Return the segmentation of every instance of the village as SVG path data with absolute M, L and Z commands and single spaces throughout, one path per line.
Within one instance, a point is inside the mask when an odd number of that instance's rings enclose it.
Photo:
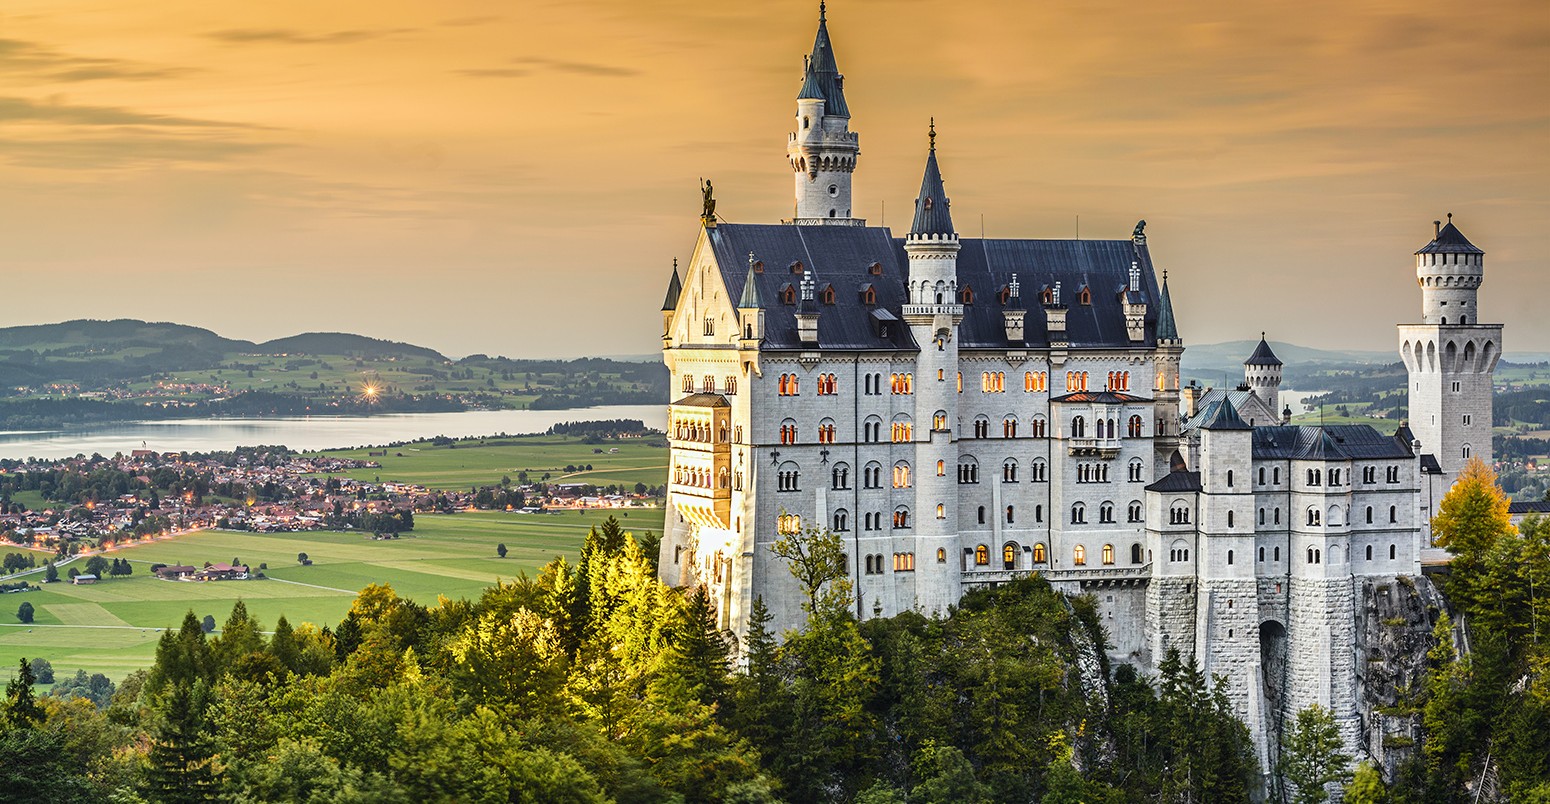
M 296 454 L 282 447 L 260 447 L 213 454 L 186 454 L 136 450 L 127 455 L 79 457 L 52 461 L 0 461 L 0 540 L 68 555 L 132 540 L 147 540 L 200 529 L 215 528 L 263 533 L 354 529 L 376 535 L 410 531 L 415 513 L 451 513 L 476 510 L 502 510 L 530 514 L 566 511 L 657 506 L 659 502 L 649 489 L 600 488 L 589 483 L 509 482 L 459 489 L 435 488 L 413 483 L 356 479 L 345 472 L 380 469 L 377 460 Z

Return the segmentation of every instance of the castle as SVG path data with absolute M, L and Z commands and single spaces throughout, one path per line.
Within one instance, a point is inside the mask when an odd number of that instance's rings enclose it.
M 663 309 L 663 356 L 679 392 L 669 408 L 670 484 L 659 566 L 665 583 L 708 587 L 723 627 L 740 635 L 754 600 L 762 597 L 778 629 L 801 625 L 800 595 L 786 563 L 769 549 L 784 534 L 819 525 L 842 538 L 857 618 L 945 612 L 965 591 L 1037 572 L 1068 594 L 1093 594 L 1117 660 L 1151 671 L 1172 646 L 1195 656 L 1207 673 L 1221 675 L 1265 762 L 1272 761 L 1280 723 L 1313 702 L 1331 708 L 1352 751 L 1361 741 L 1355 628 L 1357 591 L 1363 581 L 1417 575 L 1433 506 L 1472 454 L 1490 460 L 1491 374 L 1501 349 L 1501 325 L 1481 325 L 1475 303 L 1484 257 L 1449 221 L 1417 255 L 1424 323 L 1400 326 L 1400 350 L 1410 374 L 1410 424 L 1387 436 L 1368 426 L 1291 426 L 1277 400 L 1282 366 L 1263 337 L 1238 389 L 1180 393 L 1183 347 L 1164 270 L 1160 282 L 1142 221 L 1128 238 L 1103 241 L 960 238 L 939 164 L 933 125 L 911 226 L 902 239 L 853 215 L 852 182 L 860 151 L 823 10 L 805 70 L 786 151 L 796 187 L 793 217 L 770 225 L 719 221 L 709 195 L 692 258 L 672 276 Z

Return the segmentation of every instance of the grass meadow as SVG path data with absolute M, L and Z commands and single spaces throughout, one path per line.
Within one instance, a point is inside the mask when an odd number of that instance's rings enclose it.
M 0 669 L 0 678 L 9 677 L 20 657 L 48 658 L 60 678 L 81 669 L 118 679 L 151 663 L 161 628 L 177 627 L 188 609 L 222 623 L 239 597 L 268 630 L 282 614 L 292 622 L 334 626 L 343 618 L 360 588 L 372 583 L 389 583 L 399 594 L 431 606 L 439 596 L 472 598 L 498 580 L 532 573 L 559 554 L 575 560 L 588 529 L 608 517 L 607 511 L 532 515 L 486 512 L 417 516 L 415 530 L 396 540 L 374 541 L 359 533 L 323 532 L 266 534 L 210 530 L 171 540 L 139 544 L 113 551 L 113 556 L 132 560 L 136 574 L 81 587 L 58 582 L 39 590 L 0 596 Z M 197 583 L 158 580 L 150 575 L 151 563 L 201 564 L 237 559 L 255 568 L 267 562 L 266 580 Z M 664 520 L 661 508 L 616 512 L 627 531 L 660 531 Z M 35 607 L 35 623 L 20 625 L 15 610 L 25 600 Z M 495 547 L 503 542 L 509 550 L 506 559 L 497 558 Z M 314 564 L 301 567 L 296 557 L 305 551 Z
M 549 474 L 548 483 L 581 482 L 604 486 L 612 484 L 660 486 L 667 481 L 668 449 L 649 445 L 646 439 L 612 440 L 600 445 L 586 444 L 580 438 L 563 436 L 525 436 L 462 441 L 453 446 L 434 446 L 424 441 L 386 450 L 389 455 L 368 457 L 368 450 L 331 450 L 323 454 L 378 461 L 382 469 L 356 470 L 344 473 L 359 480 L 387 480 L 422 484 L 431 488 L 456 490 L 498 484 L 504 476 L 518 483 L 519 472 L 526 471 L 531 482 L 538 482 Z M 590 471 L 565 472 L 567 466 L 593 466 Z M 610 448 L 617 448 L 619 453 L 609 454 Z

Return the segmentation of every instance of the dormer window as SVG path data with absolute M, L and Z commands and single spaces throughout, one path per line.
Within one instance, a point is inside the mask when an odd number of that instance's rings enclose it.
M 1079 293 L 1078 297 L 1080 305 L 1090 306 L 1092 301 L 1092 295 L 1090 290 L 1088 287 L 1084 286 Z
M 827 305 L 831 305 L 835 304 L 835 294 L 832 285 L 826 285 L 821 292 L 820 297 L 823 304 Z
M 755 273 L 758 274 L 762 274 L 764 271 L 764 263 L 761 261 L 755 261 L 752 266 Z
M 1054 295 L 1053 290 L 1049 288 L 1045 288 L 1040 294 L 1041 302 L 1046 305 L 1050 305 L 1054 303 Z
M 928 196 L 923 200 L 923 208 L 926 210 L 931 210 L 933 206 L 933 199 Z
M 865 284 L 862 289 L 860 294 L 863 305 L 876 305 L 876 292 L 874 287 L 870 284 Z
M 795 275 L 801 275 L 804 271 L 804 266 L 800 261 L 796 261 L 790 264 L 790 272 Z
M 871 275 L 880 276 L 883 272 L 883 268 L 880 262 L 873 262 L 869 268 L 869 272 Z
M 1009 287 L 1003 287 L 998 294 L 998 299 L 1001 305 L 1005 306 L 1008 302 L 1010 298 L 1010 291 Z
M 974 295 L 972 288 L 965 287 L 960 294 L 962 304 L 973 304 Z
M 797 296 L 795 287 L 788 283 L 780 290 L 782 302 L 787 305 L 795 305 Z

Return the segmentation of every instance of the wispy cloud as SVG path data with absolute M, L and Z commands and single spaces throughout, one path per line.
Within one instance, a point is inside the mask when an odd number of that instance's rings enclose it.
M 522 77 L 544 73 L 561 73 L 600 77 L 632 77 L 642 73 L 637 69 L 593 62 L 578 62 L 535 57 L 517 57 L 509 60 L 514 67 L 465 69 L 454 71 L 458 74 L 473 77 L 505 78 Z
M 187 68 L 150 65 L 119 59 L 75 56 L 41 43 L 0 38 L 0 74 L 20 74 L 41 82 L 82 82 L 104 80 L 153 80 L 185 76 L 199 71 Z
M 196 128 L 262 128 L 254 125 L 134 111 L 123 107 L 75 105 L 54 98 L 44 102 L 18 97 L 0 97 L 0 121 L 39 121 L 91 126 L 134 126 Z
M 316 44 L 345 44 L 377 39 L 400 34 L 411 33 L 412 29 L 403 28 L 346 30 L 322 33 L 313 33 L 291 28 L 244 28 L 218 31 L 207 34 L 210 38 L 233 43 L 271 43 L 311 45 Z

